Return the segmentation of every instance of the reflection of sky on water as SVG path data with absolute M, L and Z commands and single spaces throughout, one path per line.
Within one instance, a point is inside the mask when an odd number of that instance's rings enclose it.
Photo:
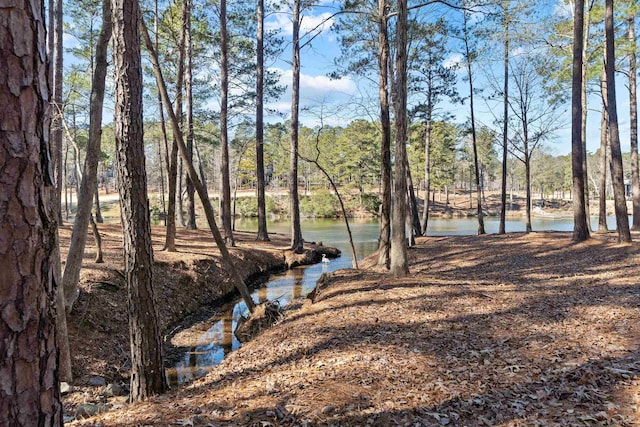
M 303 297 L 314 289 L 316 282 L 322 273 L 352 267 L 352 255 L 347 232 L 343 221 L 327 220 L 303 221 L 304 238 L 308 241 L 322 242 L 324 245 L 336 247 L 341 250 L 342 255 L 328 264 L 320 263 L 304 267 L 299 267 L 271 276 L 263 286 L 253 291 L 252 298 L 257 303 L 269 300 L 278 300 L 283 307 L 293 299 Z M 192 380 L 203 376 L 216 365 L 221 362 L 228 353 L 239 348 L 241 344 L 233 333 L 240 316 L 248 311 L 244 302 L 240 301 L 226 314 L 211 319 L 212 326 L 198 338 L 198 342 L 205 343 L 189 349 L 167 374 L 169 382 L 172 385 Z M 363 221 L 358 223 L 350 224 L 354 238 L 357 256 L 362 258 L 377 250 L 377 240 L 379 231 L 377 221 Z M 269 232 L 289 233 L 289 223 L 269 223 Z M 237 221 L 237 230 L 257 230 L 257 223 L 253 221 Z
M 313 289 L 321 273 L 352 267 L 352 258 L 348 235 L 343 220 L 303 220 L 303 236 L 306 241 L 312 241 L 339 248 L 342 253 L 341 257 L 331 260 L 330 264 L 320 263 L 309 266 L 295 268 L 279 274 L 272 275 L 264 285 L 252 293 L 253 300 L 257 303 L 276 299 L 284 306 L 295 298 L 303 297 Z M 199 342 L 206 343 L 190 349 L 174 367 L 168 370 L 168 378 L 171 385 L 195 379 L 203 376 L 223 359 L 227 354 L 242 346 L 233 333 L 240 315 L 247 313 L 246 305 L 241 300 L 227 313 L 211 319 L 212 327 L 199 338 Z M 379 226 L 376 220 L 352 220 L 350 224 L 359 260 L 377 250 L 377 240 L 379 233 Z M 432 218 L 429 222 L 428 235 L 474 235 L 477 230 L 477 220 L 473 218 L 450 219 Z M 537 218 L 532 218 L 532 226 L 535 231 L 549 230 L 558 231 L 571 231 L 573 227 L 573 218 Z M 269 231 L 277 233 L 289 233 L 290 224 L 286 222 L 269 223 Z M 526 230 L 523 221 L 510 220 L 505 223 L 507 232 L 517 232 Z M 485 227 L 488 233 L 494 233 L 498 231 L 499 218 L 485 218 Z M 257 222 L 253 220 L 237 221 L 237 230 L 257 230 Z M 615 229 L 615 218 L 608 218 L 609 229 Z M 597 227 L 597 218 L 591 222 Z

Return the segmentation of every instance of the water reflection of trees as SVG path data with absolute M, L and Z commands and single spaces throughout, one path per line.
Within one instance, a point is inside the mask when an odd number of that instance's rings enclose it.
M 233 347 L 233 325 L 232 312 L 228 312 L 222 319 L 222 327 L 223 333 L 221 345 L 223 349 L 224 357 L 225 357 L 232 351 Z

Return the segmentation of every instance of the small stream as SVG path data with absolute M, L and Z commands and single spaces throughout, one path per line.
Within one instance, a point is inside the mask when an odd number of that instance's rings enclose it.
M 330 262 L 295 268 L 269 277 L 268 281 L 252 293 L 253 300 L 257 303 L 277 299 L 283 307 L 293 299 L 306 296 L 315 286 L 316 282 L 322 273 L 352 267 L 351 250 L 343 220 L 323 219 L 319 220 L 304 220 L 302 225 L 304 240 L 321 242 L 326 246 L 336 247 L 341 250 L 342 256 Z M 238 300 L 222 313 L 210 318 L 206 323 L 211 325 L 206 332 L 199 334 L 192 345 L 172 368 L 167 369 L 167 382 L 172 386 L 202 377 L 230 353 L 242 346 L 233 333 L 240 316 L 248 312 L 245 303 Z M 350 222 L 358 258 L 363 258 L 376 251 L 379 226 L 376 220 L 356 220 Z M 472 218 L 446 219 L 430 218 L 428 235 L 474 235 L 477 230 L 477 220 Z M 533 218 L 532 225 L 534 231 L 552 230 L 557 231 L 571 231 L 573 227 L 573 218 Z M 273 222 L 268 225 L 269 232 L 289 233 L 289 222 Z M 517 232 L 526 230 L 522 220 L 510 220 L 506 222 L 507 232 Z M 237 230 L 257 230 L 257 222 L 253 220 L 243 220 L 236 223 Z M 497 233 L 499 222 L 498 218 L 485 218 L 485 226 L 487 233 Z M 608 218 L 609 228 L 615 230 L 615 218 Z M 591 220 L 596 228 L 597 221 Z
M 352 254 L 343 220 L 303 220 L 303 233 L 305 240 L 321 242 L 326 246 L 336 247 L 341 250 L 342 255 L 328 263 L 320 263 L 308 266 L 298 267 L 270 276 L 267 282 L 252 292 L 252 298 L 257 303 L 277 299 L 283 307 L 293 299 L 303 297 L 315 288 L 316 282 L 322 273 L 352 267 Z M 167 369 L 167 379 L 171 386 L 194 380 L 203 376 L 226 357 L 232 351 L 242 346 L 233 333 L 241 315 L 246 315 L 248 311 L 243 300 L 238 300 L 226 311 L 209 319 L 210 328 L 199 337 L 172 368 Z M 359 260 L 376 251 L 379 228 L 376 220 L 361 220 L 350 223 L 356 248 L 356 252 Z M 268 225 L 270 233 L 289 233 L 289 222 L 275 222 Z M 243 220 L 236 223 L 237 230 L 257 230 L 257 222 L 249 220 Z

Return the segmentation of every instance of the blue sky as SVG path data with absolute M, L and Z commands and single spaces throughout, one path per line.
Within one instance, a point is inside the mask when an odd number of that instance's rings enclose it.
M 341 51 L 334 33 L 330 31 L 331 20 L 324 27 L 324 32 L 314 39 L 312 47 L 301 51 L 301 106 L 309 111 L 301 111 L 301 119 L 304 124 L 312 126 L 318 123 L 319 109 L 323 109 L 324 123 L 345 125 L 351 119 L 358 117 L 376 119 L 377 86 L 371 80 L 349 76 L 334 81 L 326 76 L 335 69 L 334 61 Z M 628 93 L 622 75 L 616 75 L 619 121 L 623 151 L 629 151 L 629 126 Z M 600 123 L 600 103 L 598 94 L 589 97 L 589 108 L 587 134 L 587 145 L 589 152 L 599 149 Z M 317 25 L 338 9 L 334 2 L 324 1 L 319 7 L 303 12 L 303 23 L 301 33 Z M 557 132 L 553 140 L 545 145 L 547 151 L 556 154 L 566 154 L 570 152 L 570 123 L 567 106 L 565 110 L 564 127 Z M 267 27 L 271 29 L 280 29 L 283 35 L 290 41 L 292 23 L 289 14 L 281 13 L 269 19 Z M 491 113 L 489 105 L 481 99 L 477 99 L 477 121 L 491 125 L 494 115 L 501 116 L 502 106 L 498 104 L 496 114 Z M 291 49 L 289 44 L 283 55 L 283 60 L 276 62 L 273 67 L 282 72 L 281 84 L 290 86 L 291 76 L 290 66 L 287 62 L 291 54 Z M 291 91 L 288 89 L 281 99 L 268 105 L 286 114 L 290 111 Z M 468 106 L 449 106 L 459 122 L 464 122 L 469 116 Z M 562 0 L 558 0 L 552 6 L 555 13 L 568 15 L 570 11 Z M 462 95 L 468 94 L 467 83 L 462 81 L 464 72 L 460 70 L 458 84 L 459 91 Z M 460 53 L 452 52 L 448 60 L 449 63 L 459 62 L 461 57 Z M 487 86 L 479 72 L 474 81 L 478 87 Z
M 333 20 L 328 18 L 339 9 L 334 1 L 322 0 L 316 7 L 303 11 L 301 34 L 306 34 L 312 29 L 319 29 L 320 33 L 301 53 L 301 122 L 309 127 L 318 124 L 321 116 L 325 124 L 336 125 L 344 125 L 356 118 L 377 119 L 377 81 L 361 77 L 348 76 L 335 80 L 330 79 L 327 75 L 336 69 L 334 62 L 341 52 L 335 33 L 330 30 Z M 290 66 L 292 25 L 290 12 L 285 11 L 268 16 L 265 28 L 272 30 L 279 30 L 287 42 L 285 49 L 280 59 L 267 65 L 281 73 L 280 83 L 288 88 L 280 99 L 268 103 L 266 107 L 279 111 L 280 115 L 266 116 L 267 121 L 277 121 L 290 115 L 291 96 L 290 85 L 292 74 Z M 623 151 L 629 151 L 629 128 L 628 95 L 622 76 L 618 74 L 617 79 L 618 111 Z M 589 100 L 589 115 L 587 135 L 588 151 L 595 151 L 599 146 L 599 130 L 600 114 L 593 110 L 601 108 L 598 95 L 592 95 Z M 570 152 L 570 136 L 569 119 L 567 115 L 565 122 L 567 126 L 558 131 L 554 141 L 546 144 L 547 151 L 557 154 L 565 154 Z M 480 99 L 476 99 L 477 119 L 480 123 L 491 124 L 494 116 L 501 116 L 501 105 L 496 106 L 497 114 L 490 113 L 488 104 Z M 468 105 L 448 105 L 458 122 L 467 121 L 469 114 Z M 569 10 L 562 0 L 552 0 L 555 13 L 568 14 Z M 464 73 L 461 69 L 457 85 L 462 96 L 468 93 L 467 84 L 462 80 Z M 452 52 L 446 62 L 452 64 L 460 61 L 460 53 Z M 487 86 L 479 72 L 474 80 L 477 87 Z M 78 43 L 73 37 L 66 35 L 64 44 L 68 47 Z M 64 65 L 69 65 L 73 59 L 67 58 Z M 112 115 L 106 111 L 106 118 Z M 322 22 L 326 23 L 319 27 Z

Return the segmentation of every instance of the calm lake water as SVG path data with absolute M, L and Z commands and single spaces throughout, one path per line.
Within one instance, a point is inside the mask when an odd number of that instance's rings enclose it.
M 255 303 L 278 299 L 281 305 L 285 305 L 294 298 L 302 297 L 314 289 L 317 280 L 322 273 L 352 267 L 352 256 L 344 221 L 332 219 L 302 220 L 303 237 L 307 241 L 321 242 L 325 245 L 336 247 L 341 250 L 342 256 L 330 262 L 295 268 L 279 274 L 272 275 L 266 283 L 252 293 Z M 243 301 L 238 301 L 210 320 L 211 327 L 193 345 L 173 367 L 167 370 L 167 376 L 171 386 L 204 376 L 228 354 L 242 345 L 232 333 L 240 316 L 248 312 Z M 364 258 L 376 250 L 379 231 L 378 222 L 374 219 L 351 219 L 350 224 L 358 258 Z M 477 230 L 477 219 L 471 218 L 443 219 L 433 218 L 429 220 L 428 236 L 455 235 L 474 235 Z M 573 231 L 573 217 L 541 218 L 537 217 L 532 219 L 532 227 L 534 231 Z M 269 222 L 268 227 L 269 232 L 289 234 L 290 228 L 289 221 L 283 222 Z M 257 231 L 257 220 L 237 220 L 235 229 L 245 231 Z M 525 232 L 525 222 L 520 220 L 508 220 L 505 225 L 507 232 Z M 499 226 L 499 218 L 485 218 L 485 228 L 488 233 L 496 233 Z M 608 218 L 609 230 L 615 229 L 615 218 Z M 593 228 L 597 228 L 597 219 L 592 219 Z

